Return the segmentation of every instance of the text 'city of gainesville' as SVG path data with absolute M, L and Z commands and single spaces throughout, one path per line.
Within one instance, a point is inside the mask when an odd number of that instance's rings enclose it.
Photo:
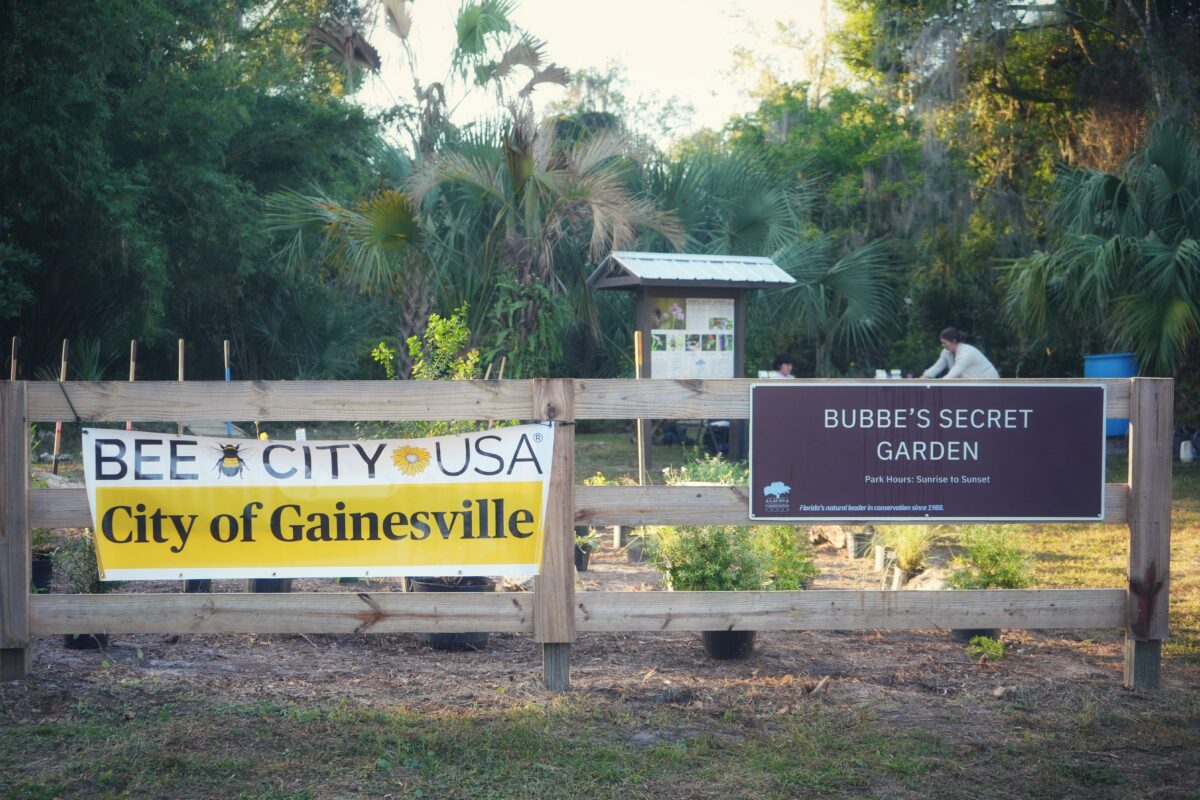
M 480 498 L 461 501 L 462 510 L 430 509 L 404 512 L 397 510 L 380 513 L 371 511 L 351 512 L 343 501 L 337 501 L 334 512 L 307 512 L 297 503 L 281 503 L 266 513 L 266 504 L 256 501 L 246 503 L 240 514 L 217 514 L 208 520 L 206 533 L 219 543 L 252 543 L 260 533 L 260 522 L 265 521 L 268 534 L 281 542 L 290 542 L 424 541 L 436 533 L 444 540 L 455 539 L 480 541 L 510 537 L 524 540 L 535 533 L 534 512 L 527 508 L 506 509 L 504 498 Z M 181 553 L 194 533 L 199 514 L 164 514 L 161 508 L 151 510 L 143 503 L 134 506 L 116 505 L 107 509 L 101 519 L 100 534 L 113 544 L 171 544 L 170 552 Z

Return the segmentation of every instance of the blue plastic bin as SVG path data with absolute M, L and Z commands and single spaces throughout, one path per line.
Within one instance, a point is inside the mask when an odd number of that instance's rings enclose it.
M 1084 376 L 1088 378 L 1126 378 L 1137 377 L 1137 362 L 1135 353 L 1116 353 L 1112 354 L 1089 355 L 1084 357 Z M 1128 435 L 1129 419 L 1108 419 L 1106 423 L 1106 436 L 1111 437 Z

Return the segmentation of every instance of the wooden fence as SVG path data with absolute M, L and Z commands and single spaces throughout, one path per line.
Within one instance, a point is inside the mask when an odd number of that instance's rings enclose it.
M 1128 586 L 1108 589 L 955 591 L 575 592 L 573 570 L 573 525 L 747 524 L 748 490 L 737 487 L 576 487 L 573 426 L 576 419 L 748 418 L 750 380 L 537 380 L 528 381 L 412 382 L 0 382 L 0 671 L 5 680 L 23 677 L 31 670 L 30 635 L 90 631 L 114 633 L 269 633 L 528 632 L 542 647 L 544 684 L 555 691 L 568 689 L 570 646 L 578 633 L 655 630 L 933 629 L 938 628 L 1125 628 L 1125 685 L 1158 688 L 1162 640 L 1167 636 L 1171 485 L 1172 381 L 1161 379 L 1108 379 L 1107 417 L 1130 417 L 1129 483 L 1108 484 L 1104 522 L 1129 524 Z M 532 593 L 452 594 L 437 593 L 147 594 L 66 595 L 30 594 L 30 528 L 91 526 L 84 489 L 29 489 L 29 423 L 59 420 L 173 422 L 181 418 L 201 422 L 247 419 L 280 421 L 437 420 L 546 420 L 558 422 L 542 569 Z

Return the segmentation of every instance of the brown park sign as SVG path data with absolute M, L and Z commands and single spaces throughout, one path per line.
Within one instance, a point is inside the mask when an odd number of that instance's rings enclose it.
M 997 383 L 884 381 L 839 383 L 777 381 L 751 388 L 750 447 L 750 519 L 763 521 L 786 520 L 968 521 L 973 520 L 1100 520 L 1104 516 L 1106 387 L 1102 384 Z

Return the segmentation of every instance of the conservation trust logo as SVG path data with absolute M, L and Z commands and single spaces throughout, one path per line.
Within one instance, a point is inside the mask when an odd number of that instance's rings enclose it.
M 764 499 L 764 511 L 769 512 L 790 512 L 790 500 L 788 496 L 791 490 L 790 486 L 780 481 L 775 481 L 763 487 Z

